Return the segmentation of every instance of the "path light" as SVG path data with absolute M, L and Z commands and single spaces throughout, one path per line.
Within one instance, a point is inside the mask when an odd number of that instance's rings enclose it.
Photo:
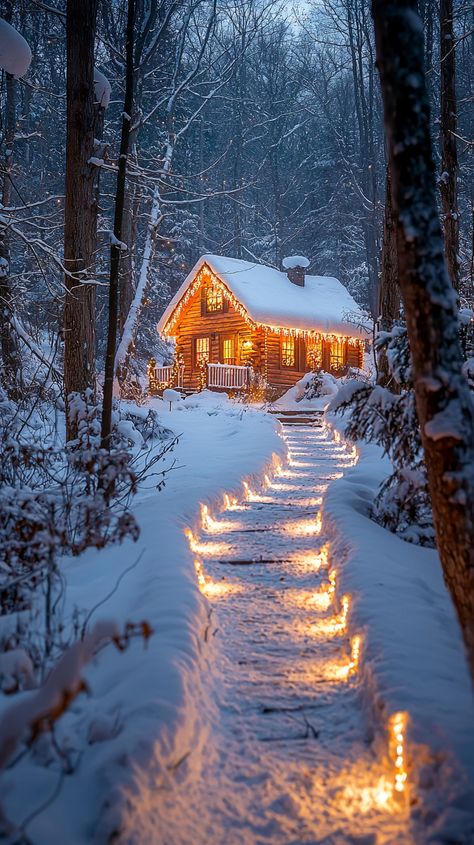
M 187 527 L 184 532 L 189 544 L 190 548 L 193 553 L 211 557 L 223 554 L 228 554 L 231 550 L 227 543 L 211 542 L 200 542 L 195 536 L 192 530 Z
M 316 519 L 300 520 L 294 520 L 283 525 L 284 531 L 292 536 L 302 536 L 319 535 L 321 531 L 321 518 L 318 512 Z
M 405 745 L 406 731 L 408 719 L 408 714 L 402 710 L 393 714 L 389 721 L 389 753 L 393 760 L 395 768 L 395 782 L 394 787 L 396 792 L 400 794 L 405 791 L 407 782 L 406 756 Z
M 361 644 L 362 640 L 360 635 L 356 635 L 351 638 L 351 653 L 348 661 L 343 663 L 337 660 L 331 661 L 323 665 L 324 676 L 329 681 L 346 681 L 359 671 Z
M 252 490 L 249 485 L 247 481 L 242 481 L 242 486 L 244 487 L 245 495 L 246 500 L 250 502 L 265 502 L 267 497 L 257 493 Z
M 237 523 L 216 520 L 212 517 L 206 504 L 201 504 L 200 508 L 201 518 L 201 525 L 203 530 L 209 533 L 219 533 L 223 531 L 228 531 L 233 529 L 237 529 L 241 526 Z
M 348 663 L 341 672 L 341 679 L 346 679 L 355 674 L 356 674 L 359 668 L 361 644 L 361 635 L 356 635 L 351 638 L 351 655 Z
M 224 510 L 231 511 L 245 510 L 244 505 L 240 505 L 237 498 L 226 493 L 224 495 Z
M 296 590 L 293 594 L 289 593 L 289 599 L 298 606 L 303 607 L 315 607 L 319 610 L 323 611 L 328 610 L 334 599 L 335 594 L 336 570 L 333 569 L 329 574 L 327 583 L 323 584 L 320 589 L 315 591 L 307 590 Z
M 344 633 L 347 627 L 347 621 L 350 604 L 350 599 L 348 595 L 344 595 L 341 600 L 341 609 L 338 614 L 330 618 L 321 620 L 314 625 L 319 633 L 326 633 L 327 635 L 334 636 Z
M 329 568 L 329 543 L 325 543 L 320 550 L 317 557 L 318 563 L 318 568 Z
M 208 598 L 216 598 L 233 593 L 240 592 L 241 588 L 237 585 L 230 584 L 223 581 L 215 581 L 205 576 L 203 570 L 201 562 L 196 559 L 194 564 L 200 591 Z

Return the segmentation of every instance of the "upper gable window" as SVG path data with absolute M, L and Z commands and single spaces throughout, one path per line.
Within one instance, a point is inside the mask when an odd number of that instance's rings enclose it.
M 221 312 L 224 310 L 224 298 L 221 289 L 216 286 L 211 284 L 212 285 L 207 286 L 205 290 L 204 300 L 205 304 L 205 310 L 207 314 L 211 314 Z

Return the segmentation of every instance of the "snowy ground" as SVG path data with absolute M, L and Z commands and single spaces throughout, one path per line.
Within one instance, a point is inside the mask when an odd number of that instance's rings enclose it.
M 189 767 L 185 763 L 174 778 L 160 778 L 152 789 L 142 793 L 130 814 L 122 841 L 135 845 L 248 845 L 312 843 L 401 845 L 423 841 L 412 834 L 405 806 L 393 798 L 393 768 L 369 741 L 369 728 L 362 705 L 357 652 L 349 640 L 338 593 L 331 594 L 329 575 L 334 563 L 318 520 L 321 497 L 331 480 L 353 461 L 347 449 L 337 446 L 321 428 L 293 429 L 288 435 L 293 460 L 260 495 L 250 488 L 246 497 L 203 525 L 190 539 L 202 574 L 202 588 L 216 608 L 211 618 L 207 697 L 201 703 L 208 708 L 212 730 L 206 746 Z
M 425 845 L 472 844 L 473 700 L 457 627 L 434 552 L 411 547 L 368 520 L 367 509 L 386 467 L 378 454 L 363 446 L 357 467 L 352 452 L 322 429 L 289 435 L 292 466 L 285 466 L 286 447 L 273 417 L 206 392 L 169 410 L 157 399 L 163 423 L 181 435 L 164 491 L 142 490 L 134 508 L 142 530 L 139 540 L 67 561 L 67 614 L 102 603 L 92 619 L 113 618 L 119 622 L 148 620 L 155 632 L 147 646 L 136 640 L 123 655 L 108 646 L 86 671 L 91 696 L 81 698 L 61 721 L 57 739 L 71 764 L 72 774 L 61 776 L 46 741 L 36 744 L 32 760 L 26 756 L 2 778 L 2 804 L 10 819 L 23 826 L 32 845 L 104 843 L 115 830 L 122 845 L 301 845 Z M 397 769 L 390 741 L 390 721 L 395 713 L 408 714 L 403 760 L 411 781 L 400 802 L 393 799 Z M 284 459 L 282 475 L 267 487 L 275 471 L 274 452 Z M 200 517 L 199 502 L 207 502 L 216 521 Z M 192 527 L 192 551 L 182 529 Z M 345 594 L 349 596 L 348 613 L 341 622 Z M 256 557 L 273 562 L 245 565 Z M 196 575 L 194 560 L 203 566 Z
M 413 773 L 420 806 L 413 811 L 433 823 L 433 842 L 474 842 L 474 696 L 460 632 L 451 600 L 443 580 L 440 561 L 436 551 L 408 544 L 369 519 L 369 509 L 380 484 L 390 472 L 390 465 L 378 446 L 358 444 L 359 462 L 332 484 L 324 501 L 323 518 L 335 552 L 341 562 L 341 588 L 354 596 L 350 622 L 354 630 L 364 630 L 364 666 L 367 710 L 372 713 L 375 723 L 385 722 L 390 713 L 402 710 L 409 714 L 408 735 L 423 766 Z M 343 427 L 339 418 L 332 418 L 329 424 L 337 430 Z
M 140 540 L 98 551 L 90 550 L 79 558 L 64 562 L 67 581 L 66 616 L 72 617 L 74 608 L 89 609 L 115 591 L 94 613 L 90 621 L 112 618 L 120 624 L 147 619 L 155 631 L 146 648 L 137 640 L 122 654 L 109 646 L 85 672 L 91 695 L 81 697 L 60 723 L 58 740 L 67 750 L 74 772 L 66 777 L 60 775 L 45 742 L 40 744 L 32 762 L 22 761 L 2 777 L 2 805 L 8 817 L 18 826 L 38 811 L 25 828 L 34 845 L 60 845 L 102 841 L 114 829 L 123 810 L 123 788 L 138 783 L 144 772 L 151 781 L 204 741 L 209 722 L 196 704 L 202 696 L 201 658 L 209 611 L 198 589 L 192 559 L 182 528 L 197 521 L 200 501 L 219 502 L 224 492 L 240 492 L 243 477 L 260 476 L 271 462 L 273 452 L 283 455 L 286 447 L 277 433 L 277 423 L 269 416 L 226 400 L 223 396 L 206 392 L 169 409 L 159 399 L 151 401 L 159 408 L 161 421 L 180 436 L 178 447 L 162 466 L 175 465 L 162 492 L 141 491 L 133 508 L 141 528 Z M 0 706 L 4 710 L 12 701 L 5 697 Z

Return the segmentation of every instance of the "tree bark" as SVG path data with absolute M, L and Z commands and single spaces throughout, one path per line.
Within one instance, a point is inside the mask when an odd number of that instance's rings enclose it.
M 96 242 L 96 205 L 95 168 L 88 162 L 94 154 L 94 130 L 96 118 L 93 71 L 94 65 L 94 45 L 98 0 L 68 0 L 66 18 L 67 64 L 67 119 L 64 254 L 66 297 L 64 311 L 64 376 L 66 399 L 72 392 L 83 392 L 88 388 L 95 389 L 95 290 L 94 284 L 84 284 L 90 274 Z M 75 434 L 67 412 L 67 436 L 70 440 Z
M 111 444 L 110 439 L 112 423 L 112 410 L 115 367 L 119 297 L 119 280 L 126 181 L 127 164 L 133 104 L 134 72 L 133 64 L 134 48 L 135 0 L 128 0 L 126 39 L 126 77 L 125 96 L 121 135 L 115 203 L 114 226 L 114 237 L 111 244 L 110 262 L 108 329 L 105 370 L 101 436 L 103 448 L 110 449 Z
M 6 215 L 2 214 L 0 218 L 0 346 L 2 363 L 1 382 L 10 399 L 18 399 L 22 390 L 22 364 L 17 334 L 14 325 L 15 310 L 13 292 L 9 276 L 10 272 L 10 239 Z M 5 151 L 4 174 L 2 190 L 2 206 L 7 209 L 11 204 L 13 161 L 13 156 L 16 128 L 16 105 L 17 83 L 13 76 L 6 73 L 5 131 Z M 10 24 L 13 16 L 13 0 L 8 0 L 3 11 L 5 20 Z
M 398 276 L 397 241 L 397 224 L 393 206 L 392 193 L 393 188 L 390 167 L 388 163 L 386 171 L 386 186 L 383 237 L 381 257 L 381 267 L 379 289 L 379 305 L 378 309 L 379 323 L 379 330 L 386 332 L 391 330 L 395 322 L 400 317 L 400 296 Z M 395 387 L 389 368 L 386 352 L 383 348 L 378 354 L 378 376 L 377 380 L 380 385 Z
M 372 12 L 375 24 L 378 67 L 381 81 L 386 131 L 392 169 L 394 206 L 398 219 L 398 259 L 400 287 L 405 311 L 412 363 L 416 400 L 427 469 L 437 542 L 445 579 L 455 605 L 467 650 L 471 671 L 474 676 L 474 404 L 466 381 L 461 372 L 462 358 L 458 334 L 456 297 L 449 280 L 444 259 L 442 234 L 436 203 L 436 184 L 429 126 L 429 107 L 423 63 L 423 29 L 416 10 L 416 0 L 372 0 Z
M 14 328 L 14 303 L 12 286 L 9 278 L 10 268 L 10 239 L 7 218 L 3 213 L 0 219 L 0 342 L 2 362 L 2 385 L 11 399 L 18 399 L 21 393 L 22 385 L 22 372 L 21 359 L 17 335 Z M 11 74 L 6 74 L 5 145 L 5 157 L 2 196 L 2 206 L 7 209 L 11 204 L 13 161 L 13 154 L 16 126 L 16 96 L 17 82 Z
M 453 23 L 453 0 L 440 0 L 440 119 L 442 171 L 440 180 L 446 261 L 452 284 L 455 289 L 459 291 L 459 217 L 457 184 L 458 168 L 456 131 L 457 127 L 457 111 L 455 73 L 456 56 Z

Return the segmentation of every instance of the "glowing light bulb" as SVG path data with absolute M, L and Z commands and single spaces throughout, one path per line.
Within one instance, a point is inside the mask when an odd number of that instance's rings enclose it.
M 196 554 L 210 557 L 228 553 L 231 551 L 229 546 L 225 543 L 213 542 L 200 542 L 196 537 L 191 529 L 187 528 L 183 531 L 189 543 L 191 551 Z
M 204 531 L 208 533 L 219 533 L 223 531 L 228 531 L 240 528 L 239 523 L 227 521 L 219 521 L 214 519 L 210 514 L 208 506 L 202 503 L 200 507 L 201 519 L 201 525 Z
M 315 519 L 303 520 L 296 520 L 286 523 L 282 526 L 284 531 L 292 536 L 300 536 L 319 535 L 321 528 L 321 520 L 319 512 Z
M 408 720 L 408 714 L 402 710 L 393 714 L 389 721 L 389 752 L 392 758 L 395 770 L 394 779 L 394 790 L 400 794 L 405 792 L 408 776 L 406 762 L 405 739 L 406 731 Z
M 334 616 L 327 619 L 320 620 L 315 626 L 318 633 L 324 633 L 331 636 L 339 635 L 345 632 L 347 627 L 347 622 L 350 605 L 350 599 L 348 595 L 344 595 L 341 600 L 341 610 Z

